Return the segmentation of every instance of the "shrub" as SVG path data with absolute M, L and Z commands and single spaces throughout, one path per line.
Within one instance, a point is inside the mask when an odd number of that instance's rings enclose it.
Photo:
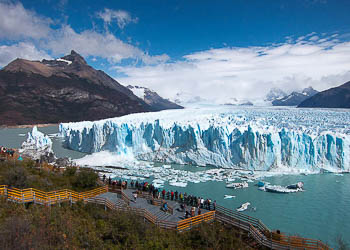
M 93 188 L 97 186 L 98 174 L 91 170 L 85 169 L 80 170 L 75 176 L 75 178 L 72 183 L 74 188 L 79 190 L 84 189 Z

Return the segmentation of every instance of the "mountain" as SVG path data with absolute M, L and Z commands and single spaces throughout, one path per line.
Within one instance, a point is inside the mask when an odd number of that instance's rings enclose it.
M 298 107 L 309 107 L 332 108 L 350 108 L 350 81 L 349 81 L 344 84 L 337 87 L 331 88 L 327 90 L 318 93 L 310 98 L 307 99 L 298 105 Z
M 158 111 L 169 109 L 182 109 L 183 107 L 159 96 L 156 92 L 144 87 L 138 86 L 132 86 L 130 85 L 126 87 L 131 90 L 134 94 L 143 100 L 150 106 L 153 110 Z
M 192 93 L 186 92 L 179 92 L 175 94 L 175 96 L 170 100 L 177 104 L 186 106 L 189 105 L 203 103 L 208 103 L 209 101 L 199 96 L 193 95 Z
M 272 101 L 272 105 L 275 106 L 297 106 L 305 100 L 313 96 L 319 92 L 315 90 L 311 87 L 310 87 L 303 89 L 301 92 L 297 92 L 295 91 L 288 95 L 282 98 L 278 99 Z
M 288 95 L 285 92 L 279 88 L 272 88 L 266 96 L 265 99 L 265 101 L 271 102 L 277 100 L 284 98 L 284 97 Z
M 71 50 L 71 54 L 55 60 L 32 61 L 21 59 L 16 59 L 10 63 L 0 71 L 0 125 L 8 125 L 50 123 L 66 122 L 71 121 L 95 120 L 125 115 L 132 113 L 152 111 L 152 108 L 142 100 L 135 96 L 132 91 L 120 84 L 101 70 L 97 70 L 87 64 L 83 57 Z

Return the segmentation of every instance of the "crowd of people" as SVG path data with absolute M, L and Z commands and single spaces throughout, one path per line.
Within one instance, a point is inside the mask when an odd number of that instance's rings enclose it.
M 124 180 L 113 180 L 109 177 L 107 181 L 105 174 L 103 176 L 102 181 L 107 183 L 113 187 L 120 187 L 124 189 L 130 188 L 135 189 L 139 191 L 147 192 L 155 199 L 159 199 L 175 201 L 179 202 L 181 204 L 180 207 L 182 212 L 185 212 L 185 218 L 192 217 L 196 215 L 196 209 L 199 216 L 201 213 L 201 209 L 212 210 L 216 210 L 216 200 L 212 201 L 211 199 L 207 199 L 198 196 L 190 195 L 185 192 L 184 193 L 176 191 L 170 190 L 160 189 L 156 187 L 152 184 L 147 182 L 141 182 L 132 180 L 128 186 L 128 181 Z M 162 208 L 167 211 L 169 206 L 167 202 L 163 202 Z M 137 195 L 138 194 L 134 195 L 134 199 L 136 202 Z M 186 207 L 191 207 L 190 211 L 187 211 Z
M 15 150 L 11 148 L 7 148 L 2 146 L 0 148 L 0 155 L 3 156 L 9 156 L 13 157 L 15 153 Z

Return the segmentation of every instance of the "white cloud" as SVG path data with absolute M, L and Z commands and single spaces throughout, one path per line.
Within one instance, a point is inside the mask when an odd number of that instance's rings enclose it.
M 20 3 L 13 4 L 9 3 L 0 2 L 0 39 L 9 39 L 32 38 L 39 39 L 47 36 L 50 30 L 50 26 L 51 20 L 48 18 L 41 17 L 34 12 L 24 9 L 23 5 Z
M 126 11 L 122 10 L 113 10 L 106 8 L 105 7 L 104 11 L 100 12 L 97 13 L 97 16 L 102 19 L 105 23 L 106 24 L 110 25 L 115 19 L 117 23 L 117 24 L 120 29 L 123 29 L 127 24 L 132 23 L 136 23 L 138 22 L 138 18 L 132 18 L 130 14 Z
M 179 91 L 191 92 L 207 99 L 224 100 L 232 97 L 253 99 L 263 97 L 271 87 L 280 87 L 288 91 L 299 90 L 310 85 L 320 90 L 339 85 L 350 79 L 350 42 L 340 42 L 331 38 L 324 40 L 320 42 L 308 39 L 309 35 L 301 39 L 297 39 L 295 43 L 289 42 L 273 46 L 240 48 L 236 47 L 230 47 L 208 50 L 185 55 L 182 60 L 171 63 L 163 63 L 153 66 L 138 67 L 132 66 L 116 68 L 127 76 L 117 80 L 129 84 L 142 84 L 156 90 L 162 95 L 169 98 Z
M 44 46 L 52 51 L 54 55 L 64 54 L 69 53 L 71 49 L 73 49 L 85 56 L 95 56 L 108 59 L 112 63 L 119 63 L 124 59 L 132 59 L 141 61 L 147 64 L 161 63 L 166 61 L 170 58 L 165 54 L 156 56 L 151 56 L 134 46 L 124 42 L 117 38 L 112 34 L 108 32 L 104 34 L 91 30 L 86 30 L 80 33 L 75 32 L 70 26 L 65 26 L 58 30 L 55 34 Z
M 30 43 L 20 42 L 20 43 L 9 46 L 4 45 L 0 47 L 0 67 L 6 66 L 8 63 L 17 58 L 19 58 L 31 60 L 40 60 L 44 58 L 49 59 L 51 58 L 45 51 L 39 50 L 32 44 Z

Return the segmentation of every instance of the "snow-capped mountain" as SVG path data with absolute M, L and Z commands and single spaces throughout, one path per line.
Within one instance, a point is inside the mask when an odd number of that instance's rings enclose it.
M 246 99 L 229 98 L 229 99 L 224 102 L 224 105 L 243 106 L 253 106 L 254 104 L 250 101 Z
M 271 102 L 275 100 L 278 100 L 283 98 L 288 95 L 285 92 L 279 88 L 272 88 L 266 96 L 265 99 L 266 101 Z
M 315 90 L 311 87 L 309 87 L 304 89 L 300 92 L 293 91 L 292 93 L 282 98 L 273 100 L 272 102 L 273 106 L 297 106 L 304 101 L 309 98 L 313 96 L 319 92 Z
M 331 88 L 324 91 L 318 93 L 302 102 L 298 107 L 310 107 L 333 108 L 350 108 L 350 81 L 347 82 L 337 87 Z
M 142 100 L 136 96 L 127 88 L 122 85 L 102 71 L 89 66 L 83 57 L 73 50 L 69 55 L 53 60 L 32 61 L 21 59 L 16 59 L 0 70 L 0 109 L 1 125 L 31 124 L 44 123 L 53 123 L 73 121 L 94 120 L 125 115 L 131 113 L 153 111 L 153 109 Z
M 145 87 L 128 85 L 127 88 L 131 90 L 134 94 L 151 106 L 151 108 L 155 111 L 157 111 L 169 109 L 182 109 L 183 107 L 159 96 L 156 92 Z
M 202 103 L 209 103 L 210 101 L 199 96 L 195 95 L 191 94 L 193 93 L 183 92 L 177 92 L 175 96 L 171 98 L 171 102 L 172 101 L 180 105 L 188 105 Z

